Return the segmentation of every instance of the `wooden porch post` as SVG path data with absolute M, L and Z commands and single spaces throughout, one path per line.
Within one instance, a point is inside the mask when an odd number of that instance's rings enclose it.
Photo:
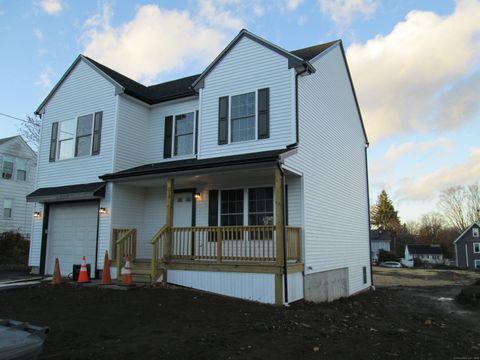
M 165 223 L 168 227 L 166 234 L 163 252 L 164 263 L 164 267 L 163 282 L 166 283 L 167 281 L 167 264 L 169 261 L 171 256 L 172 238 L 173 217 L 174 195 L 174 178 L 167 179 L 166 190 L 166 216 Z
M 283 224 L 284 218 L 283 214 L 284 208 L 284 204 L 282 184 L 282 175 L 280 169 L 276 168 L 275 171 L 275 185 L 274 189 L 275 195 L 275 217 L 276 251 L 276 264 L 280 270 L 275 273 L 275 303 L 280 306 L 283 302 L 282 270 L 283 262 Z

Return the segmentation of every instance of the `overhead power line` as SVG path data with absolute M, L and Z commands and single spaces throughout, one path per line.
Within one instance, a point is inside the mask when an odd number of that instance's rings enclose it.
M 27 123 L 29 123 L 29 121 L 13 116 L 3 113 L 0 112 L 0 115 L 3 116 L 19 121 Z

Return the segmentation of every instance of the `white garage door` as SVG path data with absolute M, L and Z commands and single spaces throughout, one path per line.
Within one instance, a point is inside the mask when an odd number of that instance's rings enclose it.
M 98 202 L 80 202 L 74 203 L 55 204 L 50 206 L 47 245 L 47 249 L 46 274 L 52 274 L 55 262 L 55 258 L 59 258 L 62 277 L 72 273 L 72 264 L 81 264 L 82 256 L 86 256 L 87 262 L 91 264 L 91 276 L 94 277 L 94 269 L 97 232 L 98 208 Z

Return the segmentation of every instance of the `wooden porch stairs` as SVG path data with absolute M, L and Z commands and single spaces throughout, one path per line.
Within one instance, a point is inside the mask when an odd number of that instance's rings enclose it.
M 152 284 L 151 263 L 150 259 L 136 259 L 131 262 L 132 270 L 132 278 L 134 283 L 143 284 Z M 157 271 L 159 278 L 162 274 L 162 270 L 158 269 Z M 154 279 L 155 282 L 158 279 Z

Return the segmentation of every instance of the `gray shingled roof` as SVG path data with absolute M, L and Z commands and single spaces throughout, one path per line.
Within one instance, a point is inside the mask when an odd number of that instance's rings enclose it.
M 1 145 L 14 138 L 20 135 L 17 135 L 15 136 L 5 138 L 1 138 L 0 141 L 0 145 Z
M 407 245 L 410 254 L 426 254 L 439 255 L 443 254 L 440 245 L 432 245 L 414 244 L 412 244 Z

